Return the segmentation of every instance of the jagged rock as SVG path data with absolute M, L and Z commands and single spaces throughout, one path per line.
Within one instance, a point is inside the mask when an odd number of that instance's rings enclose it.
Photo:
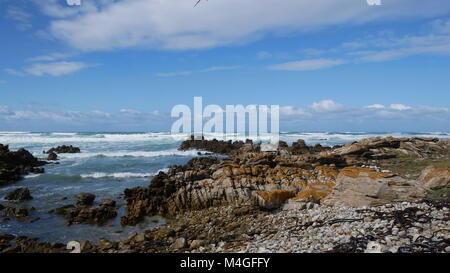
M 434 190 L 446 187 L 450 187 L 450 169 L 441 168 L 437 168 L 433 166 L 430 166 L 423 170 L 419 180 L 423 182 L 426 188 Z
M 73 145 L 67 146 L 68 145 L 63 145 L 55 148 L 52 148 L 45 152 L 44 153 L 48 154 L 57 153 L 55 154 L 64 153 L 79 153 L 81 152 L 80 148 L 72 146 Z
M 40 161 L 25 149 L 20 149 L 14 152 L 10 151 L 8 146 L 0 144 L 0 186 L 9 184 L 14 183 L 22 178 L 22 176 L 31 173 L 42 173 L 44 170 L 41 168 L 36 168 L 47 163 L 43 161 Z
M 25 188 L 19 188 L 9 193 L 5 198 L 6 200 L 10 200 L 23 201 L 32 200 L 33 198 L 30 193 L 29 189 Z
M 88 206 L 92 206 L 93 203 L 96 197 L 94 194 L 88 193 L 82 193 L 77 195 L 76 194 L 77 200 L 76 205 L 82 207 Z

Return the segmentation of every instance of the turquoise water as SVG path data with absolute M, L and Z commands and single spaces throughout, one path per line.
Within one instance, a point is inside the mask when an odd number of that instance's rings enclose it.
M 76 146 L 81 148 L 82 154 L 59 154 L 59 164 L 53 164 L 45 166 L 46 173 L 38 175 L 29 175 L 19 182 L 12 185 L 0 188 L 0 203 L 9 204 L 4 198 L 7 193 L 19 187 L 25 187 L 29 188 L 34 199 L 30 201 L 20 203 L 21 206 L 33 207 L 37 209 L 31 212 L 30 218 L 40 217 L 38 221 L 31 223 L 18 222 L 14 220 L 6 223 L 0 223 L 0 233 L 9 233 L 17 235 L 33 236 L 45 241 L 56 241 L 64 243 L 73 240 L 90 240 L 95 241 L 99 238 L 120 239 L 128 236 L 134 232 L 150 228 L 165 223 L 166 219 L 155 217 L 149 218 L 139 226 L 122 228 L 120 224 L 120 218 L 124 213 L 125 204 L 122 195 L 124 189 L 139 186 L 147 186 L 154 174 L 174 164 L 183 164 L 197 155 L 198 150 L 184 152 L 176 150 L 185 136 L 166 133 L 40 133 L 18 132 L 0 132 L 0 143 L 10 145 L 11 150 L 25 148 L 38 157 L 44 158 L 42 151 L 63 144 Z M 66 226 L 65 221 L 59 216 L 47 213 L 51 209 L 75 202 L 74 195 L 83 192 L 89 192 L 95 194 L 97 204 L 106 199 L 113 199 L 118 202 L 119 210 L 119 216 L 108 222 L 106 226 L 82 225 Z M 289 143 L 298 139 L 304 139 L 309 144 L 335 145 L 370 137 L 379 136 L 420 136 L 450 138 L 450 133 L 349 133 L 282 133 L 280 138 Z M 236 139 L 244 140 L 246 136 L 236 136 Z M 218 137 L 211 135 L 206 138 Z M 67 196 L 67 200 L 61 199 Z

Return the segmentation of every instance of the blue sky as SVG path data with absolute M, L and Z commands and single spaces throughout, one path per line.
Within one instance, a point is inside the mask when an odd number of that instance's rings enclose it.
M 383 0 L 381 6 L 369 6 L 365 0 L 261 0 L 206 0 L 194 8 L 195 0 L 82 0 L 80 6 L 69 6 L 65 0 L 0 0 L 0 126 L 0 130 L 39 131 L 146 131 L 170 130 L 170 109 L 177 104 L 193 105 L 193 96 L 202 96 L 205 104 L 276 104 L 281 106 L 281 129 L 287 131 L 450 131 L 450 2 L 439 0 Z

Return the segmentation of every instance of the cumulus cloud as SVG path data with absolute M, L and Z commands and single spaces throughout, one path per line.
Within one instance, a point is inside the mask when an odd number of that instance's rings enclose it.
M 345 109 L 345 106 L 338 104 L 331 100 L 321 100 L 323 101 L 313 103 L 310 107 L 313 110 L 317 112 L 331 112 L 340 111 Z
M 55 76 L 59 76 L 71 74 L 79 71 L 90 66 L 82 62 L 54 62 L 52 63 L 37 63 L 26 67 L 21 70 L 5 69 L 5 73 L 6 72 L 13 75 L 20 76 L 32 75 L 33 76 L 42 76 L 46 75 Z
M 364 108 L 371 109 L 381 109 L 385 108 L 385 106 L 381 104 L 374 104 L 367 106 Z
M 288 62 L 280 64 L 269 66 L 269 69 L 275 70 L 298 71 L 316 70 L 320 69 L 329 68 L 336 66 L 341 65 L 345 63 L 345 61 L 337 59 L 313 59 L 311 60 L 307 60 Z
M 85 50 L 106 50 L 133 47 L 140 47 L 175 50 L 198 49 L 240 44 L 260 39 L 269 35 L 306 31 L 339 24 L 361 24 L 373 21 L 403 18 L 419 18 L 443 15 L 450 11 L 450 3 L 444 3 L 440 0 L 427 0 L 427 8 L 420 9 L 416 6 L 423 6 L 422 0 L 400 0 L 387 2 L 381 7 L 371 7 L 361 0 L 359 4 L 352 0 L 323 0 L 319 1 L 301 0 L 246 0 L 209 1 L 193 9 L 193 1 L 180 0 L 164 1 L 157 0 L 85 1 L 79 9 L 72 9 L 62 6 L 55 0 L 34 1 L 40 6 L 44 13 L 55 18 L 49 26 L 50 33 L 55 37 L 78 49 Z

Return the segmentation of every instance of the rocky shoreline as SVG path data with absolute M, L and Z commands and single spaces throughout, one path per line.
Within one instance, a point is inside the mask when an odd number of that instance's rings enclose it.
M 210 156 L 194 158 L 182 166 L 171 166 L 167 172 L 161 172 L 153 178 L 149 186 L 124 190 L 124 197 L 127 204 L 126 215 L 121 218 L 122 225 L 136 225 L 149 216 L 159 215 L 172 219 L 169 224 L 131 236 L 126 240 L 112 242 L 102 238 L 98 244 L 84 242 L 80 245 L 83 252 L 284 252 L 450 252 L 450 189 L 450 141 L 431 138 L 398 138 L 389 137 L 368 139 L 333 147 L 308 146 L 301 139 L 289 146 L 281 141 L 276 149 L 268 152 L 260 152 L 268 148 L 248 140 L 243 142 L 196 140 L 192 138 L 181 144 L 180 150 L 198 149 L 216 154 L 223 154 L 227 157 Z M 97 208 L 93 208 L 88 204 L 76 205 L 61 209 L 59 213 L 70 223 L 100 224 L 116 216 L 113 199 Z M 0 239 L 0 252 L 68 252 L 61 244 L 38 243 L 35 239 L 2 235 Z

